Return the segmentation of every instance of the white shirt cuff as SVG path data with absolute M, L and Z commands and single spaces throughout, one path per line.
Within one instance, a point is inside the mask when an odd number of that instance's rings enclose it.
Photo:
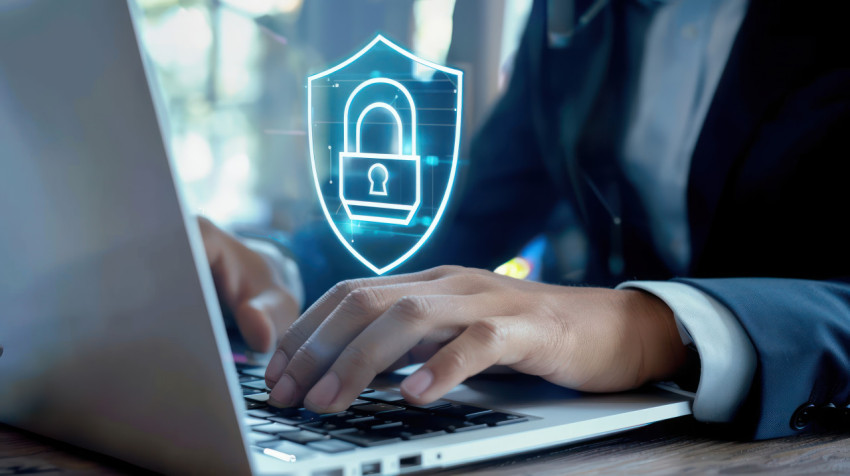
M 681 333 L 684 327 L 683 341 L 687 345 L 687 338 L 692 339 L 700 357 L 701 375 L 693 406 L 693 414 L 696 419 L 707 422 L 731 422 L 747 395 L 751 386 L 757 363 L 755 350 L 743 328 L 729 309 L 707 294 L 687 284 L 662 281 L 630 281 L 618 285 L 617 289 L 634 288 L 646 291 L 658 297 L 672 309 Z
M 303 307 L 305 296 L 303 283 L 297 263 L 293 259 L 286 256 L 274 245 L 264 240 L 246 237 L 238 237 L 242 244 L 264 257 L 281 278 L 288 291 L 292 294 L 300 309 Z

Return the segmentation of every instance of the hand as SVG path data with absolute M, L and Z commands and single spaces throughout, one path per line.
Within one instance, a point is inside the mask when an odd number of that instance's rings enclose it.
M 388 368 L 426 361 L 420 369 L 400 383 L 406 401 L 421 404 L 433 402 L 468 377 L 499 363 L 557 384 L 585 391 L 621 391 L 672 375 L 685 362 L 685 351 L 671 311 L 661 300 L 641 291 L 559 286 L 516 280 L 487 271 L 455 267 L 440 267 L 417 273 L 342 282 L 323 296 L 296 321 L 285 334 L 266 371 L 266 383 L 271 389 L 270 404 L 289 407 L 303 401 L 306 408 L 319 412 L 344 411 L 377 374 Z
M 272 350 L 277 339 L 292 323 L 297 317 L 300 305 L 288 290 L 284 278 L 276 271 L 278 267 L 271 263 L 268 258 L 255 252 L 205 218 L 198 217 L 199 224 L 216 287 L 220 297 L 233 314 L 238 327 L 247 345 L 256 351 L 265 352 Z

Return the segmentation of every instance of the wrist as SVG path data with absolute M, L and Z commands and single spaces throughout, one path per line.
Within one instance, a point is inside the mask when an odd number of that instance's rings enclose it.
M 643 384 L 648 382 L 668 379 L 680 372 L 687 362 L 687 349 L 681 338 L 672 309 L 660 299 L 650 293 L 634 289 L 627 289 L 620 292 L 627 292 L 630 312 L 629 321 L 632 325 L 633 330 L 631 335 L 636 336 L 640 343 L 640 358 L 639 383 Z

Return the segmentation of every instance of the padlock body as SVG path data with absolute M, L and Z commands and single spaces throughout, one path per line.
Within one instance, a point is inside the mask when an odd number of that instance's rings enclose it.
M 409 225 L 420 204 L 421 198 L 420 167 L 420 155 L 386 154 L 354 152 L 339 152 L 339 195 L 346 212 L 351 220 L 404 225 Z M 378 173 L 374 171 L 374 164 L 379 164 L 382 170 Z M 385 191 L 386 194 L 375 193 Z

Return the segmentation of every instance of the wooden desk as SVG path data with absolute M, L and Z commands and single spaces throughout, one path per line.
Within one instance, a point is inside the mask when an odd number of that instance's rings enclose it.
M 689 418 L 681 418 L 595 441 L 451 469 L 440 474 L 547 475 L 602 473 L 646 473 L 659 474 L 701 473 L 850 474 L 850 433 L 832 433 L 792 437 L 761 442 L 730 442 L 709 437 Z M 144 471 L 115 460 L 17 430 L 0 424 L 0 475 L 15 474 L 14 470 L 29 470 L 28 474 L 50 473 L 57 474 L 130 474 Z

